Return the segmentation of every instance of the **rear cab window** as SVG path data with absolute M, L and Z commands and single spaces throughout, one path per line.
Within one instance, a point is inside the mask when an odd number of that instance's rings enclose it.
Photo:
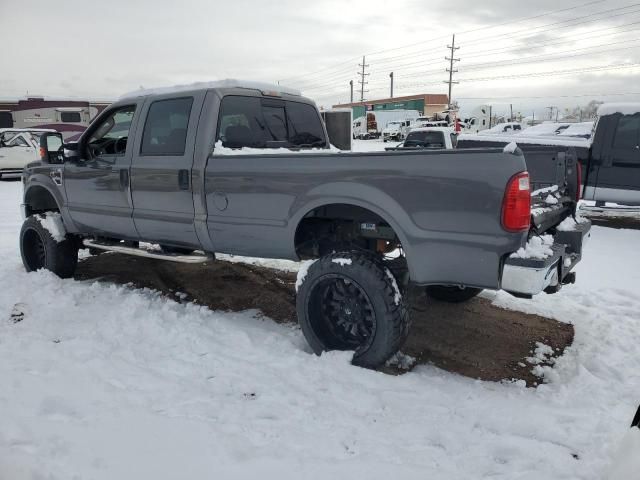
M 261 148 L 308 148 L 312 147 L 322 148 L 327 146 L 325 135 L 320 116 L 313 105 L 293 101 L 268 98 L 235 96 L 231 95 L 223 98 L 220 111 L 216 141 L 221 141 L 223 146 L 229 148 L 240 148 L 244 147 Z

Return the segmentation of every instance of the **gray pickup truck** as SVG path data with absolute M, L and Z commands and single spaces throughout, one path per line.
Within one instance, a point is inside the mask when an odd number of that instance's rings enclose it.
M 555 210 L 543 228 L 531 225 L 531 194 L 525 159 L 520 150 L 499 148 L 439 151 L 341 152 L 331 147 L 316 104 L 293 91 L 273 86 L 224 82 L 137 92 L 121 98 L 101 113 L 77 142 L 53 149 L 55 133 L 42 136 L 41 160 L 24 169 L 24 222 L 20 235 L 21 258 L 27 271 L 47 268 L 62 277 L 73 276 L 79 248 L 112 251 L 179 262 L 213 261 L 216 252 L 257 257 L 315 260 L 303 264 L 297 282 L 297 313 L 304 335 L 315 352 L 336 349 L 354 351 L 354 364 L 377 368 L 399 349 L 408 334 L 409 322 L 406 293 L 410 287 L 425 286 L 433 299 L 456 302 L 468 300 L 484 289 L 502 289 L 523 297 L 554 291 L 575 279 L 571 271 L 581 257 L 583 240 L 591 224 L 572 221 L 576 206 L 569 175 L 554 194 L 562 209 Z

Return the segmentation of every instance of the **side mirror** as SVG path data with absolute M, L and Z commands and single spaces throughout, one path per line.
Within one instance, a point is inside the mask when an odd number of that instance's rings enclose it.
M 46 132 L 41 135 L 40 140 L 40 157 L 43 162 L 48 163 L 63 163 L 63 156 L 62 152 L 63 138 L 61 134 L 56 132 Z

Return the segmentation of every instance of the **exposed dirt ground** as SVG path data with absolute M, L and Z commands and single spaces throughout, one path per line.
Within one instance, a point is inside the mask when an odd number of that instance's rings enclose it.
M 463 304 L 448 304 L 428 298 L 419 291 L 414 294 L 411 334 L 402 351 L 416 358 L 417 364 L 430 363 L 449 371 L 484 380 L 523 379 L 531 386 L 541 381 L 531 373 L 532 366 L 526 363 L 525 358 L 531 356 L 537 341 L 552 346 L 559 356 L 573 340 L 573 326 L 555 320 L 494 307 L 485 299 L 475 298 Z M 109 253 L 90 257 L 80 262 L 75 278 L 82 280 L 95 279 L 156 289 L 179 300 L 192 301 L 215 310 L 239 311 L 256 308 L 277 322 L 295 322 L 295 274 L 249 265 L 219 261 L 203 265 L 188 265 Z M 384 367 L 386 373 L 402 373 L 396 367 Z

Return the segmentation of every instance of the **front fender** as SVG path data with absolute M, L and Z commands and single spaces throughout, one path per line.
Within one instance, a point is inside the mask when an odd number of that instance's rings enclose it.
M 65 228 L 69 232 L 74 233 L 79 232 L 71 218 L 66 203 L 66 196 L 64 188 L 63 165 L 40 165 L 38 166 L 30 166 L 24 173 L 25 179 L 23 197 L 23 204 L 28 204 L 29 193 L 35 188 L 41 188 L 47 191 L 54 200 L 62 216 Z

